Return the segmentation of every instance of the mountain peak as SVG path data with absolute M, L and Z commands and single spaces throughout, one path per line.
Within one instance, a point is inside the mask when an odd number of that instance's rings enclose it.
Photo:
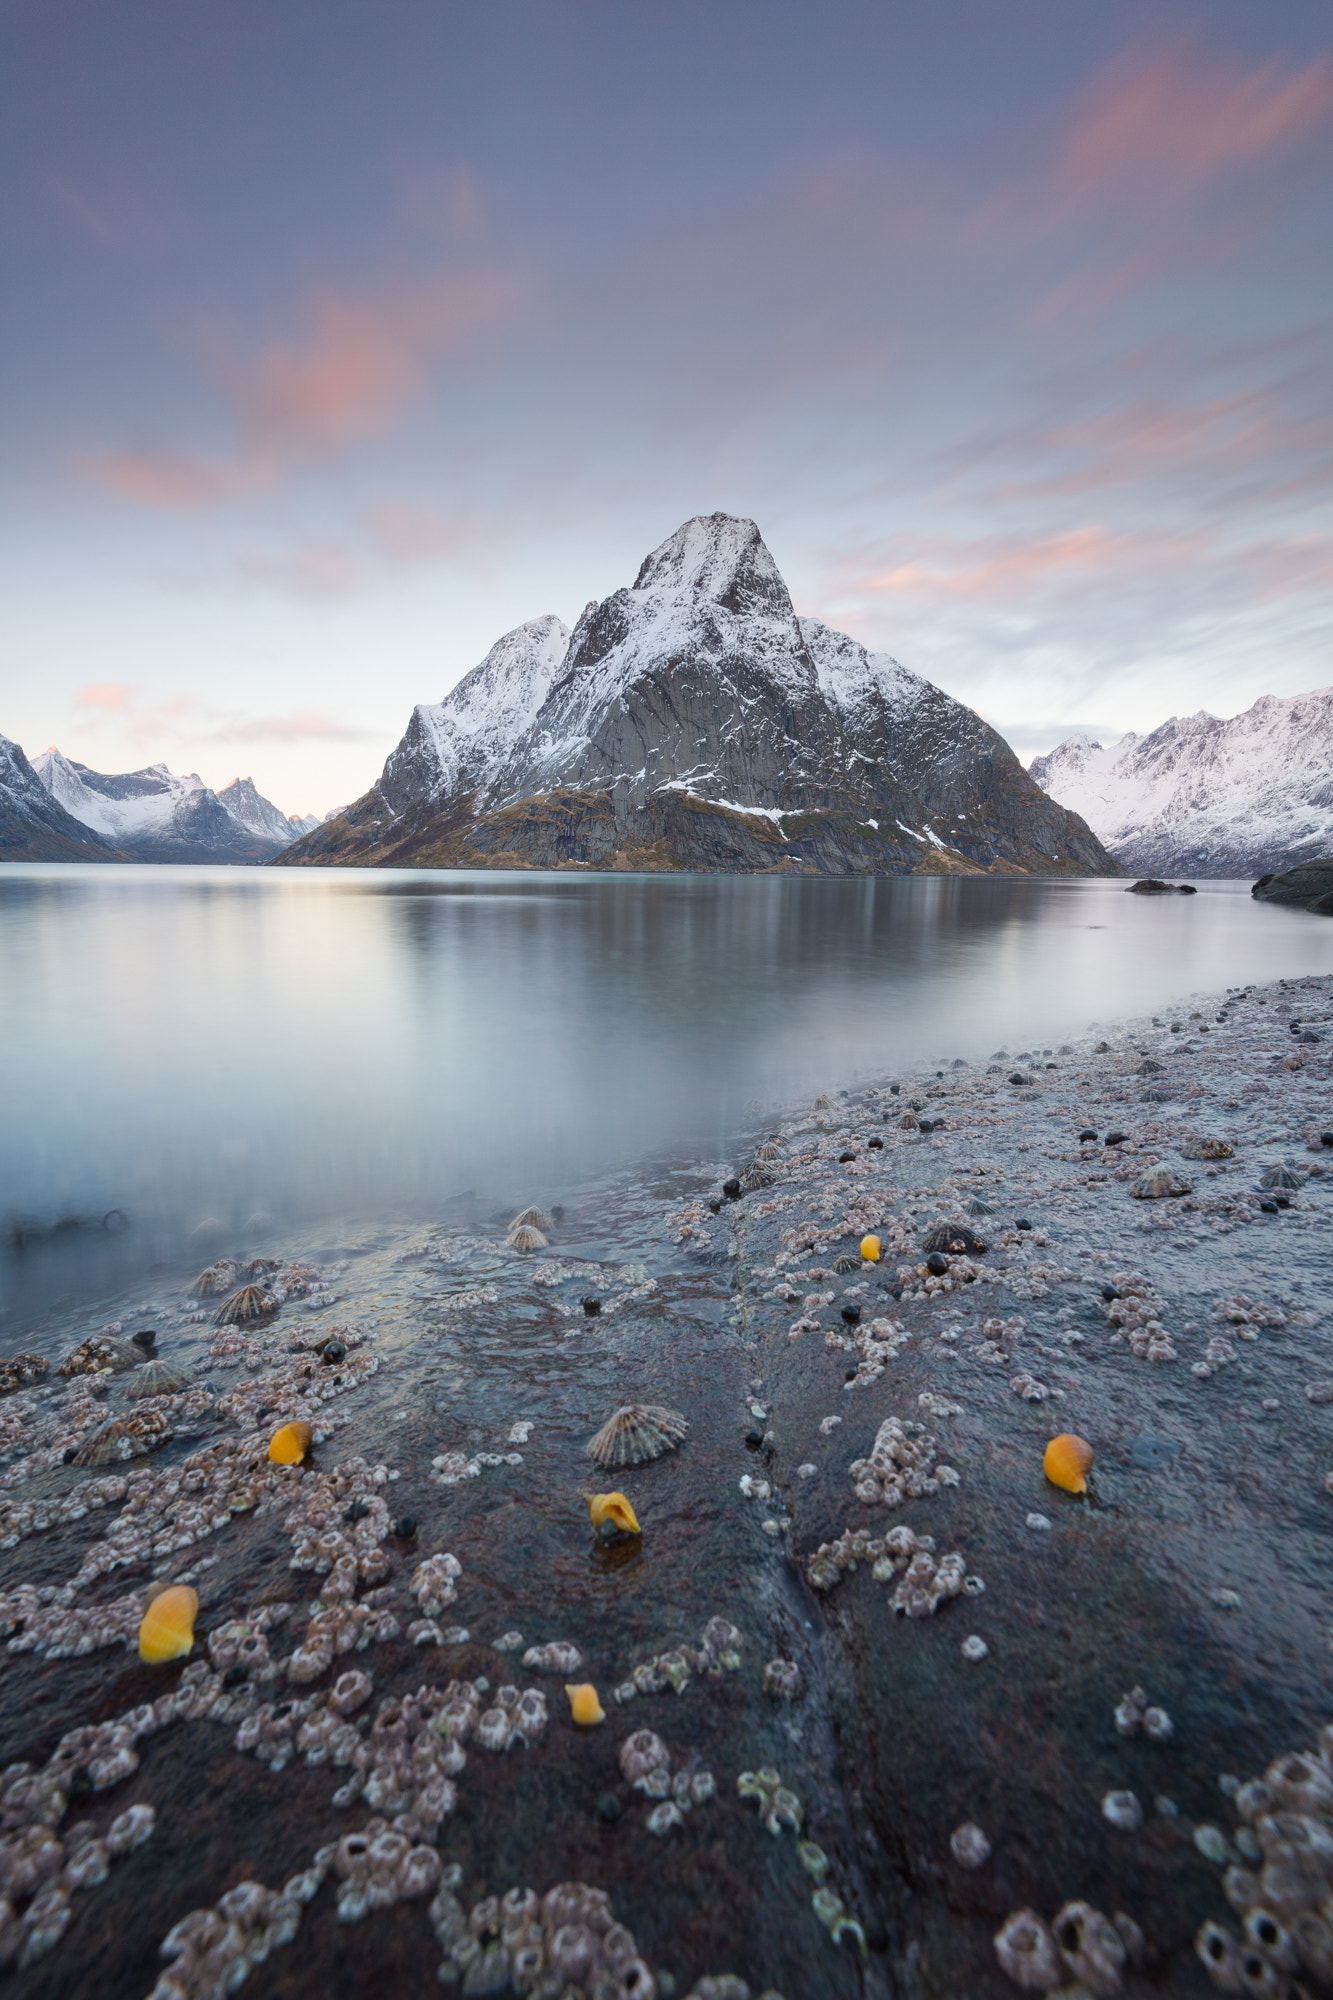
M 634 593 L 667 592 L 709 600 L 740 616 L 753 609 L 792 611 L 786 586 L 754 521 L 719 513 L 690 518 L 644 560 L 632 589 Z

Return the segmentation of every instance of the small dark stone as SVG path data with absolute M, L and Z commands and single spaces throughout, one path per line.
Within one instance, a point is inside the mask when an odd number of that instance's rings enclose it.
M 1320 1132 L 1320 1137 L 1321 1145 L 1327 1148 L 1333 1148 L 1333 1131 Z
M 882 1150 L 884 1142 L 880 1137 L 872 1137 L 867 1141 L 868 1149 L 875 1150 Z
M 346 1523 L 352 1524 L 368 1516 L 371 1511 L 369 1504 L 360 1498 L 353 1500 L 345 1511 L 343 1518 Z
M 719 1212 L 722 1205 L 721 1197 L 717 1196 L 710 1196 L 707 1201 L 707 1205 L 711 1212 L 715 1214 Z
M 1087 1128 L 1080 1131 L 1078 1136 L 1079 1143 L 1096 1142 L 1098 1135 L 1095 1129 Z
M 621 1802 L 616 1794 L 610 1792 L 600 1795 L 596 1802 L 595 1813 L 598 1820 L 606 1824 L 613 1824 L 618 1821 L 622 1813 Z
M 745 1443 L 749 1449 L 758 1450 L 762 1448 L 764 1441 L 764 1431 L 758 1424 L 751 1424 L 745 1432 Z
M 321 1353 L 321 1361 L 326 1364 L 333 1365 L 340 1363 L 346 1358 L 347 1350 L 345 1343 L 337 1339 L 331 1339 L 322 1346 Z
M 222 1677 L 222 1685 L 227 1688 L 243 1685 L 249 1678 L 249 1667 L 243 1663 L 238 1662 L 226 1670 Z
M 928 1134 L 935 1130 L 943 1122 L 938 1120 L 933 1121 L 923 1118 L 919 1120 L 919 1130 L 924 1134 Z
M 393 1522 L 392 1531 L 396 1538 L 402 1540 L 411 1540 L 416 1536 L 417 1528 L 415 1517 L 406 1514 Z
M 152 1355 L 156 1348 L 157 1333 L 152 1329 L 142 1329 L 131 1334 L 131 1341 L 147 1355 Z
M 1020 1231 L 1032 1231 L 1033 1225 L 1030 1220 L 1022 1218 L 1017 1218 L 1015 1226 Z
M 1105 1302 L 1109 1303 L 1117 1299 L 1121 1296 L 1117 1289 L 1113 1286 L 1109 1285 L 1104 1285 L 1101 1289 L 1101 1296 Z
M 890 1094 L 896 1096 L 900 1094 L 900 1087 L 897 1083 L 890 1086 Z
M 927 1269 L 932 1275 L 939 1276 L 947 1275 L 949 1268 L 948 1259 L 939 1252 L 932 1252 L 925 1259 Z
M 1028 1075 L 1018 1071 L 1009 1074 L 1007 1081 L 1013 1086 L 1029 1086 L 1032 1080 Z
M 740 1197 L 741 1191 L 741 1185 L 738 1177 L 732 1176 L 723 1183 L 722 1192 L 727 1199 L 734 1200 Z
M 597 1316 L 601 1310 L 601 1303 L 600 1298 L 589 1294 L 581 1299 L 582 1310 L 588 1317 Z
M 70 1445 L 62 1454 L 62 1463 L 68 1464 L 72 1462 L 76 1456 L 78 1447 L 74 1445 Z
M 858 1371 L 855 1369 L 849 1369 L 845 1371 L 845 1382 L 851 1382 L 855 1380 Z
M 1272 1214 L 1276 1214 L 1278 1210 L 1276 1202 L 1271 1200 L 1262 1200 L 1259 1205 L 1261 1212 Z
M 856 1158 L 854 1151 L 843 1151 L 839 1156 L 839 1163 L 846 1163 L 852 1161 Z
M 850 1326 L 859 1323 L 861 1316 L 861 1307 L 853 1303 L 843 1305 L 840 1310 L 843 1321 Z
M 891 1296 L 896 1300 L 901 1300 L 903 1293 L 901 1284 L 897 1284 L 892 1287 Z
M 1290 1198 L 1284 1195 L 1279 1194 L 1275 1194 L 1273 1198 L 1277 1208 L 1285 1210 L 1291 1206 Z
M 1108 1132 L 1103 1143 L 1107 1147 L 1119 1145 L 1126 1142 L 1129 1135 L 1121 1130 Z

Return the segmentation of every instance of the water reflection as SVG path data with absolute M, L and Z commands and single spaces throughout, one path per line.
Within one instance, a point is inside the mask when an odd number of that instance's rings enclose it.
M 1023 1048 L 1203 990 L 1328 967 L 1333 929 L 1299 913 L 1251 903 L 1246 885 L 1206 884 L 1196 898 L 1141 900 L 1114 882 L 1016 879 L 786 880 L 763 878 L 381 874 L 377 872 L 12 867 L 0 873 L 0 1048 L 4 1048 L 5 1116 L 0 1133 L 0 1216 L 30 1231 L 17 1250 L 58 1289 L 72 1243 L 95 1237 L 110 1210 L 131 1218 L 123 1249 L 141 1264 L 286 1219 L 425 1215 L 465 1188 L 501 1199 L 557 1199 L 564 1186 L 617 1163 L 687 1151 L 724 1156 L 736 1130 L 781 1101 L 921 1060 L 975 1059 L 1004 1043 Z

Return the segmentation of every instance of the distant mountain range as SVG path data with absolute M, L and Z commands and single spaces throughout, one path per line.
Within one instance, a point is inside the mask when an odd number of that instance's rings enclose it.
M 251 779 L 237 779 L 220 794 L 209 790 L 196 775 L 180 777 L 161 764 L 128 774 L 106 775 L 70 760 L 54 747 L 29 762 L 19 746 L 0 736 L 0 858 L 12 860 L 60 860 L 233 863 L 269 861 L 294 840 L 320 823 L 313 818 L 289 819 L 258 793 Z
M 786 586 L 753 521 L 717 514 L 688 521 L 644 561 L 632 586 L 587 606 L 572 631 L 550 614 L 508 632 L 442 702 L 418 706 L 375 787 L 286 850 L 281 863 L 812 872 L 831 874 L 1121 872 L 1082 820 L 1045 796 L 1000 736 L 969 709 L 892 659 L 795 612 Z
M 1145 737 L 1131 733 L 1105 747 L 1078 733 L 1030 765 L 1030 775 L 1058 802 L 1081 815 L 1109 850 L 1133 873 L 1251 879 L 1266 872 L 1281 872 L 1312 858 L 1333 854 L 1333 692 L 1332 688 L 1287 698 L 1263 697 L 1244 713 L 1223 721 L 1203 711 L 1188 718 L 1173 717 Z

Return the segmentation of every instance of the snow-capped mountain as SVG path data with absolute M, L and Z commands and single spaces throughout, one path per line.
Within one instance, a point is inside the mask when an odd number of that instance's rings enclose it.
M 351 862 L 743 869 L 777 866 L 834 873 L 971 872 L 1119 872 L 1084 825 L 1044 797 L 999 736 L 971 711 L 889 658 L 794 612 L 789 592 L 754 522 L 720 514 L 689 520 L 644 561 L 632 585 L 586 607 L 572 631 L 549 615 L 507 633 L 442 702 L 418 707 L 378 786 L 283 856 L 284 862 Z
M 55 746 L 34 758 L 32 768 L 49 794 L 75 819 L 133 860 L 160 862 L 238 862 L 270 859 L 296 837 L 285 818 L 257 793 L 250 780 L 237 781 L 228 789 L 259 824 L 231 809 L 194 774 L 179 777 L 161 763 L 127 774 L 103 775 L 67 758 Z
M 236 819 L 259 839 L 273 846 L 276 852 L 321 823 L 316 815 L 284 815 L 277 807 L 259 793 L 251 777 L 237 778 L 216 793 L 217 798 Z
M 1312 857 L 1333 853 L 1333 687 L 1289 698 L 1263 697 L 1242 714 L 1223 721 L 1203 711 L 1188 718 L 1173 717 L 1145 737 L 1131 733 L 1106 747 L 1077 733 L 1031 764 L 1030 775 L 1056 800 L 1080 814 L 1114 855 L 1135 872 L 1245 878 L 1284 870 Z
M 477 668 L 468 674 L 443 702 L 417 706 L 402 741 L 387 761 L 380 785 L 397 811 L 421 797 L 485 789 L 494 778 L 519 735 L 535 722 L 567 653 L 571 633 L 559 618 L 549 615 L 527 622 L 500 639 Z
M 126 858 L 115 846 L 68 812 L 47 790 L 19 745 L 0 734 L 0 861 L 118 861 Z

